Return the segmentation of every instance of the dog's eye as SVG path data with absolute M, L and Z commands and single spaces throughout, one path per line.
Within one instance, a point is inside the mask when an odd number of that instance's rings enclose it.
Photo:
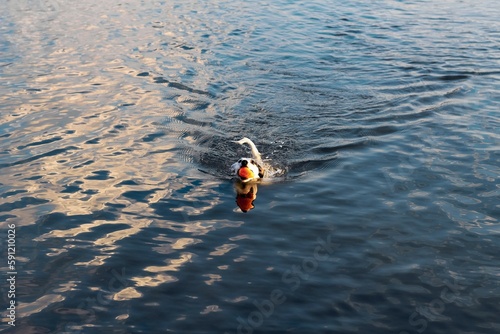
M 250 161 L 252 162 L 250 163 L 255 164 L 255 161 L 253 160 Z
M 240 160 L 242 159 L 238 160 L 239 161 L 237 162 L 241 164 L 242 160 Z

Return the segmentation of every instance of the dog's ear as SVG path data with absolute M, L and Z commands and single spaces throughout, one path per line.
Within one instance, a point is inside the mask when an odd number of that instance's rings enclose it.
M 260 165 L 256 164 L 258 168 L 259 172 L 258 174 L 259 178 L 263 178 L 264 176 L 264 171 L 262 167 Z

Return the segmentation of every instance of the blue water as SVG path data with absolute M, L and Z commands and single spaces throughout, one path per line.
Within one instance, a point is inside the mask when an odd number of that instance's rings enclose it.
M 2 331 L 20 333 L 500 333 L 500 200 L 500 7 L 496 0 L 402 1 L 238 1 L 112 1 L 12 0 L 0 2 L 0 214 L 3 277 L 8 278 L 7 255 L 8 230 L 15 226 L 16 298 L 8 297 L 9 283 L 1 284 Z M 266 182 L 239 190 L 251 208 L 244 214 L 236 203 L 237 192 L 228 169 L 239 157 L 251 155 L 248 149 L 233 142 L 244 137 L 252 138 L 274 172 Z M 6 309 L 12 299 L 16 301 L 16 323 L 12 327 Z

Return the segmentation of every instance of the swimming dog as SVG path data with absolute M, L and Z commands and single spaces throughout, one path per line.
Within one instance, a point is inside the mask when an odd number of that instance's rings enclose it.
M 254 143 L 248 138 L 244 137 L 244 138 L 240 140 L 235 142 L 241 145 L 246 144 L 250 146 L 253 158 L 241 158 L 235 163 L 231 167 L 232 173 L 237 177 L 244 183 L 252 181 L 256 181 L 264 177 L 264 170 L 262 167 L 263 163 L 261 157 L 261 155 Z

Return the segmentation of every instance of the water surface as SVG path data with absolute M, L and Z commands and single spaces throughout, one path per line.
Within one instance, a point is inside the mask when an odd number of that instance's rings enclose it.
M 499 164 L 500 8 L 496 1 L 307 1 L 130 1 L 3 1 L 0 5 L 0 223 L 6 240 L 8 224 L 16 225 L 17 267 L 17 327 L 8 326 L 5 314 L 0 329 L 21 333 L 495 333 L 500 330 L 500 273 L 497 262 L 500 245 Z M 244 214 L 238 207 L 228 167 L 250 150 L 232 142 L 246 136 L 254 140 L 268 163 L 284 171 L 270 181 L 253 187 L 253 208 Z M 2 301 L 7 305 L 7 289 L 2 285 Z

